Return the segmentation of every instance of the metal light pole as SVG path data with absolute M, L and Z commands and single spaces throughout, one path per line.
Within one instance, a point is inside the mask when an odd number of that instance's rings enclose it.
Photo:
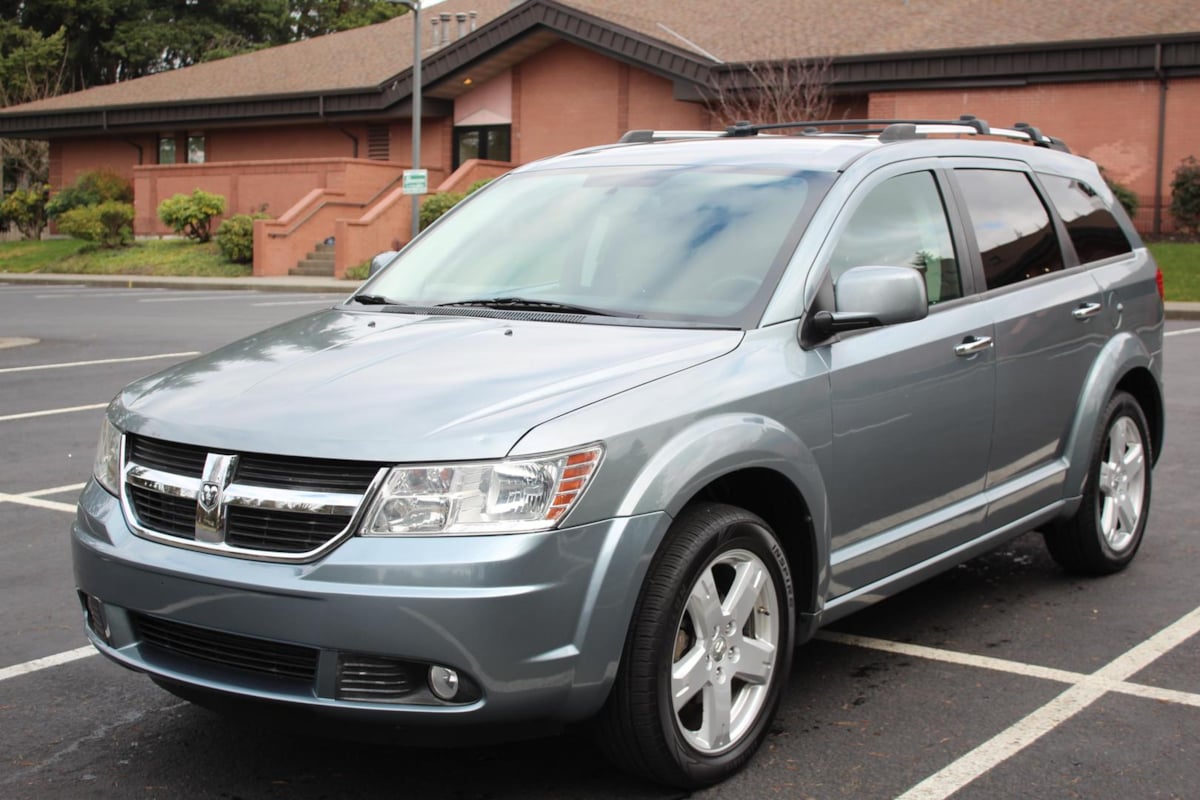
M 390 0 L 390 2 L 403 5 L 412 10 L 414 21 L 413 50 L 412 129 L 412 170 L 420 170 L 421 125 L 422 103 L 422 62 L 420 14 L 420 0 Z M 415 238 L 420 229 L 420 194 L 412 194 L 412 218 L 411 237 Z

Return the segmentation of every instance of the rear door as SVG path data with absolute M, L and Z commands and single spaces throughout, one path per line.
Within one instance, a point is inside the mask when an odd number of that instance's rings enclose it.
M 1063 497 L 1066 465 L 1062 454 L 1086 374 L 1108 336 L 1099 286 L 1085 268 L 1075 264 L 1074 250 L 1063 250 L 1061 224 L 1056 220 L 1038 182 L 1023 163 L 989 159 L 956 161 L 952 177 L 966 217 L 967 235 L 974 240 L 975 278 L 982 285 L 984 302 L 995 327 L 996 399 L 994 428 L 986 481 L 989 503 L 988 526 L 991 530 L 1019 520 Z

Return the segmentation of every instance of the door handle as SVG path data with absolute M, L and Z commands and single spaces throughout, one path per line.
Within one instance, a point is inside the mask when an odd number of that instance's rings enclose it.
M 1081 304 L 1072 311 L 1072 316 L 1077 320 L 1084 321 L 1098 314 L 1102 309 L 1102 304 L 1093 302 L 1089 302 Z
M 955 346 L 954 351 L 957 356 L 962 357 L 968 357 L 974 355 L 992 347 L 993 341 L 992 337 L 976 336 L 969 336 L 964 339 L 962 343 Z

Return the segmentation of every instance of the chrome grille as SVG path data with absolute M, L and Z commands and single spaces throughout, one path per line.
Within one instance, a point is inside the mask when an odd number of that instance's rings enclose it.
M 336 699 L 343 700 L 380 703 L 401 702 L 420 687 L 423 670 L 420 665 L 396 659 L 353 653 L 343 653 L 339 655 L 336 689 Z
M 131 485 L 130 490 L 130 499 L 140 520 L 146 525 L 161 532 L 194 540 L 195 513 L 196 500 L 163 494 Z
M 272 511 L 231 506 L 229 510 L 228 530 L 225 541 L 231 546 L 257 550 L 285 552 L 303 552 L 317 548 L 342 531 L 350 523 L 351 515 L 338 516 Z
M 350 534 L 360 507 L 384 466 L 377 463 L 231 452 L 131 435 L 126 437 L 122 478 L 126 514 L 136 534 L 179 546 L 262 560 L 300 561 L 317 556 Z
M 140 614 L 132 614 L 132 619 L 137 637 L 145 645 L 180 657 L 261 674 L 310 681 L 315 679 L 319 653 L 317 649 L 226 633 Z

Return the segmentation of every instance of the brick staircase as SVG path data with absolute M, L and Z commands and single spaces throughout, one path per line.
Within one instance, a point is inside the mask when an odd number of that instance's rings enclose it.
M 289 275 L 302 276 L 310 276 L 333 277 L 335 273 L 335 256 L 334 245 L 320 243 L 316 245 L 315 250 L 310 252 L 294 267 L 289 270 Z

